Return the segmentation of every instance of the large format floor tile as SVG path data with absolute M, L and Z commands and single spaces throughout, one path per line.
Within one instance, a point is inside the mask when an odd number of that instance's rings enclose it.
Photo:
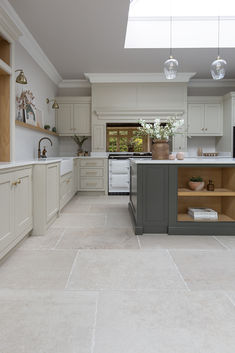
M 62 236 L 65 230 L 62 228 L 50 228 L 46 233 L 45 235 L 35 236 L 30 236 L 24 240 L 20 246 L 21 249 L 35 250 L 44 249 L 54 249 Z
M 37 289 L 64 289 L 68 279 L 76 253 L 76 250 L 30 250 L 17 250 L 0 265 L 0 288 Z
M 77 215 L 72 214 L 62 213 L 60 217 L 54 223 L 52 227 L 54 228 L 71 227 L 96 227 L 105 226 L 106 224 L 106 215 L 104 214 L 75 214 Z
M 203 250 L 218 249 L 225 249 L 214 237 L 210 236 L 189 236 L 181 235 L 183 236 L 178 235 L 156 234 L 144 234 L 143 236 L 139 236 L 139 240 L 140 242 L 141 248 L 146 249 L 199 249 Z
M 99 301 L 94 353 L 185 353 L 234 353 L 235 341 L 235 308 L 224 294 L 191 292 L 158 292 L 160 291 L 146 292 L 129 292 L 101 293 Z
M 185 285 L 177 271 L 169 254 L 165 251 L 154 251 L 124 250 L 83 250 L 77 255 L 67 287 L 67 289 L 78 290 L 100 290 L 107 289 L 118 290 L 137 289 L 141 290 L 152 289 L 185 289 Z
M 234 249 L 235 249 L 235 236 L 216 236 L 216 238 L 221 244 L 227 248 Z
M 173 250 L 169 251 L 172 255 L 177 266 L 189 288 L 193 290 L 235 290 L 235 251 L 198 251 L 194 250 L 190 251 Z
M 79 294 L 75 292 L 69 293 L 63 293 L 59 292 L 55 293 L 33 292 L 17 293 L 20 291 L 14 291 L 14 294 L 6 293 L 2 294 L 0 290 L 0 352 L 19 353 L 42 353 L 46 352 L 51 353 L 91 353 L 96 306 L 96 293 L 86 293 Z
M 102 227 L 100 228 L 76 229 L 66 229 L 62 237 L 58 243 L 57 246 L 58 249 L 128 249 L 130 248 L 135 249 L 139 249 L 138 239 L 134 234 L 132 228 L 108 228 Z

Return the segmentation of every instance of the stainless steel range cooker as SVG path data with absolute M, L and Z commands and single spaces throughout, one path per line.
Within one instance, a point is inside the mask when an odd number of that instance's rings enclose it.
M 109 154 L 109 195 L 128 195 L 130 191 L 130 163 L 129 158 L 151 158 L 151 153 L 145 152 L 147 153 L 113 153 Z

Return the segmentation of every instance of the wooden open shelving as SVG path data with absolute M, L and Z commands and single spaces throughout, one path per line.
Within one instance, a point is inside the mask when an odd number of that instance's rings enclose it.
M 178 211 L 177 220 L 180 222 L 197 222 L 195 223 L 204 222 L 235 222 L 235 167 L 222 166 L 210 167 L 212 166 L 204 167 L 199 166 L 197 167 L 182 167 L 178 168 Z M 218 213 L 218 220 L 195 220 L 187 213 L 189 207 L 196 208 L 210 208 L 214 210 Z M 192 176 L 198 176 L 202 177 L 206 185 L 211 178 L 215 186 L 215 191 L 209 191 L 205 189 L 201 191 L 193 191 L 188 188 L 188 182 Z
M 10 85 L 12 70 L 10 66 L 11 64 L 11 46 L 9 42 L 0 36 L 0 162 L 9 162 L 11 157 L 10 148 Z
M 229 190 L 231 189 L 221 188 L 217 188 L 213 191 L 209 191 L 205 189 L 204 189 L 201 191 L 193 191 L 189 189 L 185 188 L 178 188 L 178 196 L 181 197 L 192 197 L 190 196 L 200 197 L 211 196 L 209 197 L 224 196 L 235 196 L 235 191 Z
M 178 217 L 178 221 L 191 222 L 214 222 L 235 222 L 235 219 L 233 219 L 230 217 L 224 214 L 218 214 L 218 220 L 200 220 L 194 220 L 191 216 L 186 213 L 184 214 L 180 214 L 179 212 Z
M 35 126 L 28 124 L 17 120 L 16 119 L 15 124 L 18 126 L 33 130 L 46 134 L 57 136 L 59 136 L 58 134 L 49 130 L 45 129 Z

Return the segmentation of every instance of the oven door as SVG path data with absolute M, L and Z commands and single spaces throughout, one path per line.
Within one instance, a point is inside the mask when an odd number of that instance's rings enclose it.
M 110 160 L 109 161 L 109 194 L 128 194 L 130 190 L 130 163 L 129 159 L 121 160 L 116 159 L 112 159 Z

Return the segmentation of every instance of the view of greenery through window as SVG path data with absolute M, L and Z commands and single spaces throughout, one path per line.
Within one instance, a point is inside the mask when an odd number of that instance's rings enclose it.
M 120 128 L 116 127 L 118 128 L 107 128 L 107 151 L 110 152 L 143 152 L 145 139 L 139 136 L 138 137 L 138 132 L 137 128 Z

